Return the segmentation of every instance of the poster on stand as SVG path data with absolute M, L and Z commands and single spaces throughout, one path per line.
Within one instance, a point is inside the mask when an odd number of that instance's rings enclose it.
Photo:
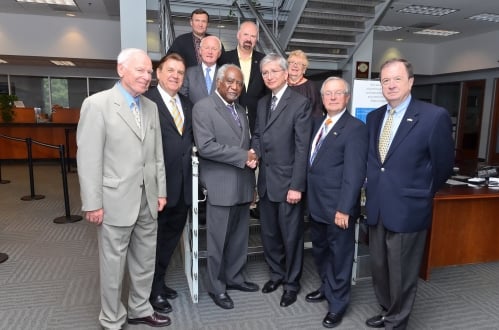
M 373 80 L 355 79 L 353 86 L 352 99 L 351 114 L 355 117 L 361 120 L 365 123 L 367 115 L 370 111 L 374 110 L 387 103 L 382 93 L 381 86 L 379 80 Z

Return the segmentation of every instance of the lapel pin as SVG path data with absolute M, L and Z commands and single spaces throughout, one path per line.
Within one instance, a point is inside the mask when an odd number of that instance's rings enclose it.
M 407 118 L 408 123 L 409 122 L 413 122 L 413 119 L 411 118 Z

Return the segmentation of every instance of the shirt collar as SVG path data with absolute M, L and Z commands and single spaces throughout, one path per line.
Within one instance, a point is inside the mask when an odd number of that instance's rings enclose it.
M 122 86 L 121 82 L 117 81 L 116 85 L 118 88 L 118 89 L 122 94 L 124 96 L 127 103 L 130 107 L 131 108 L 133 103 L 137 104 L 138 107 L 140 107 L 139 100 L 140 100 L 140 96 L 134 97 Z

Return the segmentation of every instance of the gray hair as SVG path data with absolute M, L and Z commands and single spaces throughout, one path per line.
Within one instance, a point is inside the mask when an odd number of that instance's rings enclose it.
M 262 67 L 267 64 L 271 62 L 277 61 L 279 65 L 281 68 L 282 69 L 286 71 L 288 70 L 288 65 L 287 60 L 283 57 L 275 53 L 270 53 L 264 57 L 260 62 L 260 70 L 262 70 Z
M 218 50 L 220 51 L 222 48 L 222 44 L 221 40 L 218 37 L 211 35 L 203 37 L 200 42 L 200 47 L 203 47 L 204 43 L 206 43 L 206 40 L 210 39 L 208 38 L 215 39 L 217 41 L 218 45 Z
M 124 64 L 130 60 L 133 56 L 140 53 L 140 54 L 144 54 L 147 55 L 147 51 L 146 53 L 144 50 L 136 48 L 124 48 L 119 54 L 117 58 L 117 63 L 120 64 Z
M 344 92 L 347 94 L 350 94 L 350 86 L 348 82 L 344 79 L 340 77 L 332 76 L 330 77 L 328 77 L 323 83 L 320 90 L 321 97 L 323 94 L 324 86 L 330 81 L 340 81 L 344 83 L 345 84 L 345 88 Z
M 231 68 L 236 69 L 240 72 L 241 72 L 241 75 L 243 75 L 242 71 L 239 66 L 238 66 L 234 64 L 223 64 L 218 70 L 216 76 L 216 80 L 223 80 L 224 77 L 227 70 L 227 69 Z

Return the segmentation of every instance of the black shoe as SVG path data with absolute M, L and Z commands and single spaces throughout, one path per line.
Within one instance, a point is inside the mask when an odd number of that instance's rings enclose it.
M 282 307 L 287 307 L 294 303 L 297 299 L 297 292 L 293 291 L 284 291 L 284 292 L 281 298 L 280 305 Z
M 153 308 L 156 312 L 162 313 L 164 314 L 169 313 L 172 311 L 172 307 L 168 301 L 165 297 L 161 295 L 157 295 L 157 296 L 152 297 L 151 296 L 149 300 Z
M 128 324 L 146 324 L 152 327 L 165 327 L 171 324 L 171 320 L 168 316 L 164 316 L 155 312 L 151 315 L 146 317 L 140 318 L 128 319 Z
M 333 328 L 337 326 L 341 323 L 343 316 L 343 314 L 339 314 L 328 312 L 322 323 L 324 327 L 329 328 Z
M 326 298 L 324 294 L 319 290 L 316 290 L 306 295 L 305 300 L 308 302 L 314 303 L 324 301 Z
M 256 292 L 259 290 L 259 286 L 255 283 L 249 282 L 244 281 L 246 282 L 244 282 L 240 284 L 227 285 L 227 289 L 230 290 L 236 290 L 246 292 Z
M 265 283 L 262 289 L 262 293 L 270 293 L 276 290 L 282 282 L 282 280 L 279 280 L 275 281 L 269 280 L 269 281 Z
M 173 299 L 177 298 L 178 294 L 177 291 L 165 285 L 164 287 L 165 297 L 168 299 Z
M 382 315 L 377 315 L 375 316 L 370 318 L 365 322 L 368 327 L 375 328 L 382 328 L 385 326 L 384 321 L 384 316 Z
M 212 293 L 209 293 L 209 295 L 215 303 L 215 304 L 224 309 L 233 309 L 234 307 L 233 301 L 227 293 L 223 293 L 216 295 Z

